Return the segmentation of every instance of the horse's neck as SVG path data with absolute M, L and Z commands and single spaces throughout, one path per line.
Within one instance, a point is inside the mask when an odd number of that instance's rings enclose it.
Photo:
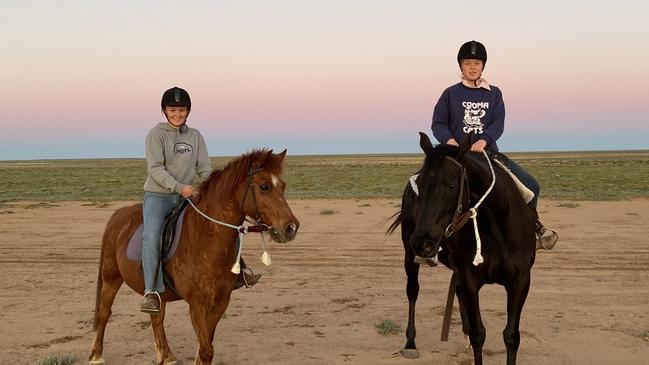
M 470 188 L 470 206 L 475 205 L 478 201 L 487 191 L 493 179 L 496 179 L 494 186 L 480 206 L 478 210 L 489 210 L 496 217 L 500 220 L 506 220 L 511 217 L 512 213 L 518 211 L 509 206 L 517 199 L 506 198 L 510 194 L 518 194 L 518 190 L 509 176 L 501 171 L 497 166 L 493 166 L 495 176 L 491 174 L 491 171 L 484 160 L 476 161 L 472 162 L 471 168 L 467 168 L 468 177 Z
M 231 199 L 223 201 L 219 200 L 215 200 L 203 199 L 197 206 L 198 209 L 208 216 L 213 219 L 230 225 L 239 226 L 243 224 L 245 216 L 237 204 Z M 236 236 L 238 232 L 234 229 L 217 223 L 212 222 L 197 214 L 196 216 L 197 224 L 206 226 L 208 231 L 217 232 L 219 236 L 226 235 Z

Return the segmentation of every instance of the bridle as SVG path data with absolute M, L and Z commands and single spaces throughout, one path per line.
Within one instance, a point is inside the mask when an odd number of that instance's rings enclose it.
M 253 184 L 253 176 L 259 172 L 263 171 L 263 167 L 259 167 L 255 168 L 252 167 L 252 162 L 251 160 L 247 174 L 248 178 L 248 182 L 246 191 L 245 191 L 241 206 L 241 210 L 243 211 L 248 194 L 249 191 L 252 191 L 251 195 L 256 216 L 254 222 L 250 221 L 246 218 L 246 221 L 250 222 L 256 224 L 252 226 L 247 226 L 248 232 L 261 232 L 268 231 L 272 229 L 272 227 L 264 223 L 261 216 L 257 202 L 256 195 Z
M 262 171 L 264 167 L 252 168 L 252 161 L 247 172 L 248 180 L 247 186 L 241 206 L 242 213 L 245 206 L 245 202 L 249 191 L 252 190 L 253 207 L 254 207 L 256 216 L 254 222 L 245 219 L 248 223 L 256 223 L 253 225 L 234 225 L 214 219 L 203 212 L 194 204 L 191 198 L 185 198 L 188 202 L 201 216 L 214 223 L 230 228 L 234 229 L 238 232 L 237 249 L 237 257 L 235 262 L 230 271 L 238 275 L 240 272 L 240 261 L 243 248 L 243 236 L 249 233 L 260 233 L 262 242 L 262 262 L 266 265 L 270 265 L 271 261 L 270 257 L 266 249 L 266 241 L 263 232 L 274 230 L 274 228 L 264 223 L 260 214 L 257 202 L 256 195 L 253 184 L 253 176 Z
M 446 156 L 446 158 L 453 162 L 460 170 L 461 175 L 460 180 L 460 191 L 458 199 L 451 223 L 447 227 L 445 231 L 445 238 L 449 238 L 466 224 L 469 219 L 473 219 L 474 232 L 476 240 L 476 254 L 473 261 L 473 265 L 476 266 L 485 261 L 481 254 L 481 241 L 478 229 L 477 218 L 477 209 L 494 187 L 496 177 L 490 160 L 485 150 L 481 151 L 486 158 L 489 166 L 492 177 L 492 181 L 489 187 L 484 194 L 475 205 L 463 212 L 463 201 L 466 200 L 468 207 L 469 203 L 469 191 L 468 178 L 465 167 L 453 158 Z M 463 193 L 466 191 L 466 199 Z
M 454 233 L 465 225 L 470 216 L 469 210 L 462 212 L 463 208 L 463 201 L 466 200 L 466 204 L 468 207 L 470 193 L 469 189 L 468 178 L 465 167 L 453 158 L 446 156 L 447 159 L 455 164 L 460 170 L 460 186 L 458 198 L 452 219 L 446 228 L 444 233 L 446 238 L 450 238 Z M 466 196 L 464 195 L 466 190 Z

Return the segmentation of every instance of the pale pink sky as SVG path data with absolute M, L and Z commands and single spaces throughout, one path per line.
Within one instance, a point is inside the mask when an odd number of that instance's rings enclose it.
M 467 2 L 439 5 L 429 1 L 319 1 L 191 2 L 150 1 L 128 2 L 59 1 L 55 2 L 23 1 L 4 6 L 0 19 L 2 63 L 0 98 L 6 121 L 0 134 L 0 160 L 43 158 L 143 157 L 143 137 L 154 124 L 162 120 L 158 105 L 162 90 L 177 85 L 190 91 L 194 104 L 189 124 L 203 131 L 211 155 L 236 155 L 255 147 L 288 148 L 291 154 L 418 152 L 418 131 L 430 132 L 430 119 L 435 102 L 446 87 L 458 81 L 459 72 L 455 58 L 459 44 L 475 38 L 487 46 L 489 58 L 484 76 L 503 90 L 507 110 L 506 131 L 499 143 L 504 151 L 539 150 L 649 149 L 648 86 L 649 28 L 645 19 L 649 6 L 638 0 L 587 6 L 555 1 L 531 5 L 513 1 Z

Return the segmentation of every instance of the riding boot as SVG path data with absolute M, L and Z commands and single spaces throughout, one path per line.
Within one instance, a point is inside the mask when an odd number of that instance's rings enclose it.
M 534 224 L 535 231 L 536 235 L 536 250 L 543 249 L 547 251 L 551 250 L 556 244 L 558 240 L 558 234 L 554 231 L 543 226 L 538 217 Z
M 260 274 L 255 274 L 245 263 L 241 256 L 240 261 L 241 270 L 238 276 L 237 281 L 232 289 L 235 290 L 245 286 L 247 288 L 254 286 L 258 282 L 262 275 Z

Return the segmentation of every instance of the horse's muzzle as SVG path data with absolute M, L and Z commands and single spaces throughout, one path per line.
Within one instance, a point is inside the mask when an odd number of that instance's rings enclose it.
M 293 240 L 296 236 L 299 226 L 299 222 L 297 223 L 292 222 L 286 225 L 285 225 L 283 229 L 279 230 L 274 227 L 271 228 L 269 232 L 272 239 L 277 242 L 281 243 L 285 243 Z
M 410 241 L 412 249 L 415 255 L 424 258 L 436 258 L 439 248 L 439 240 L 434 240 L 429 237 L 418 237 L 412 236 Z

